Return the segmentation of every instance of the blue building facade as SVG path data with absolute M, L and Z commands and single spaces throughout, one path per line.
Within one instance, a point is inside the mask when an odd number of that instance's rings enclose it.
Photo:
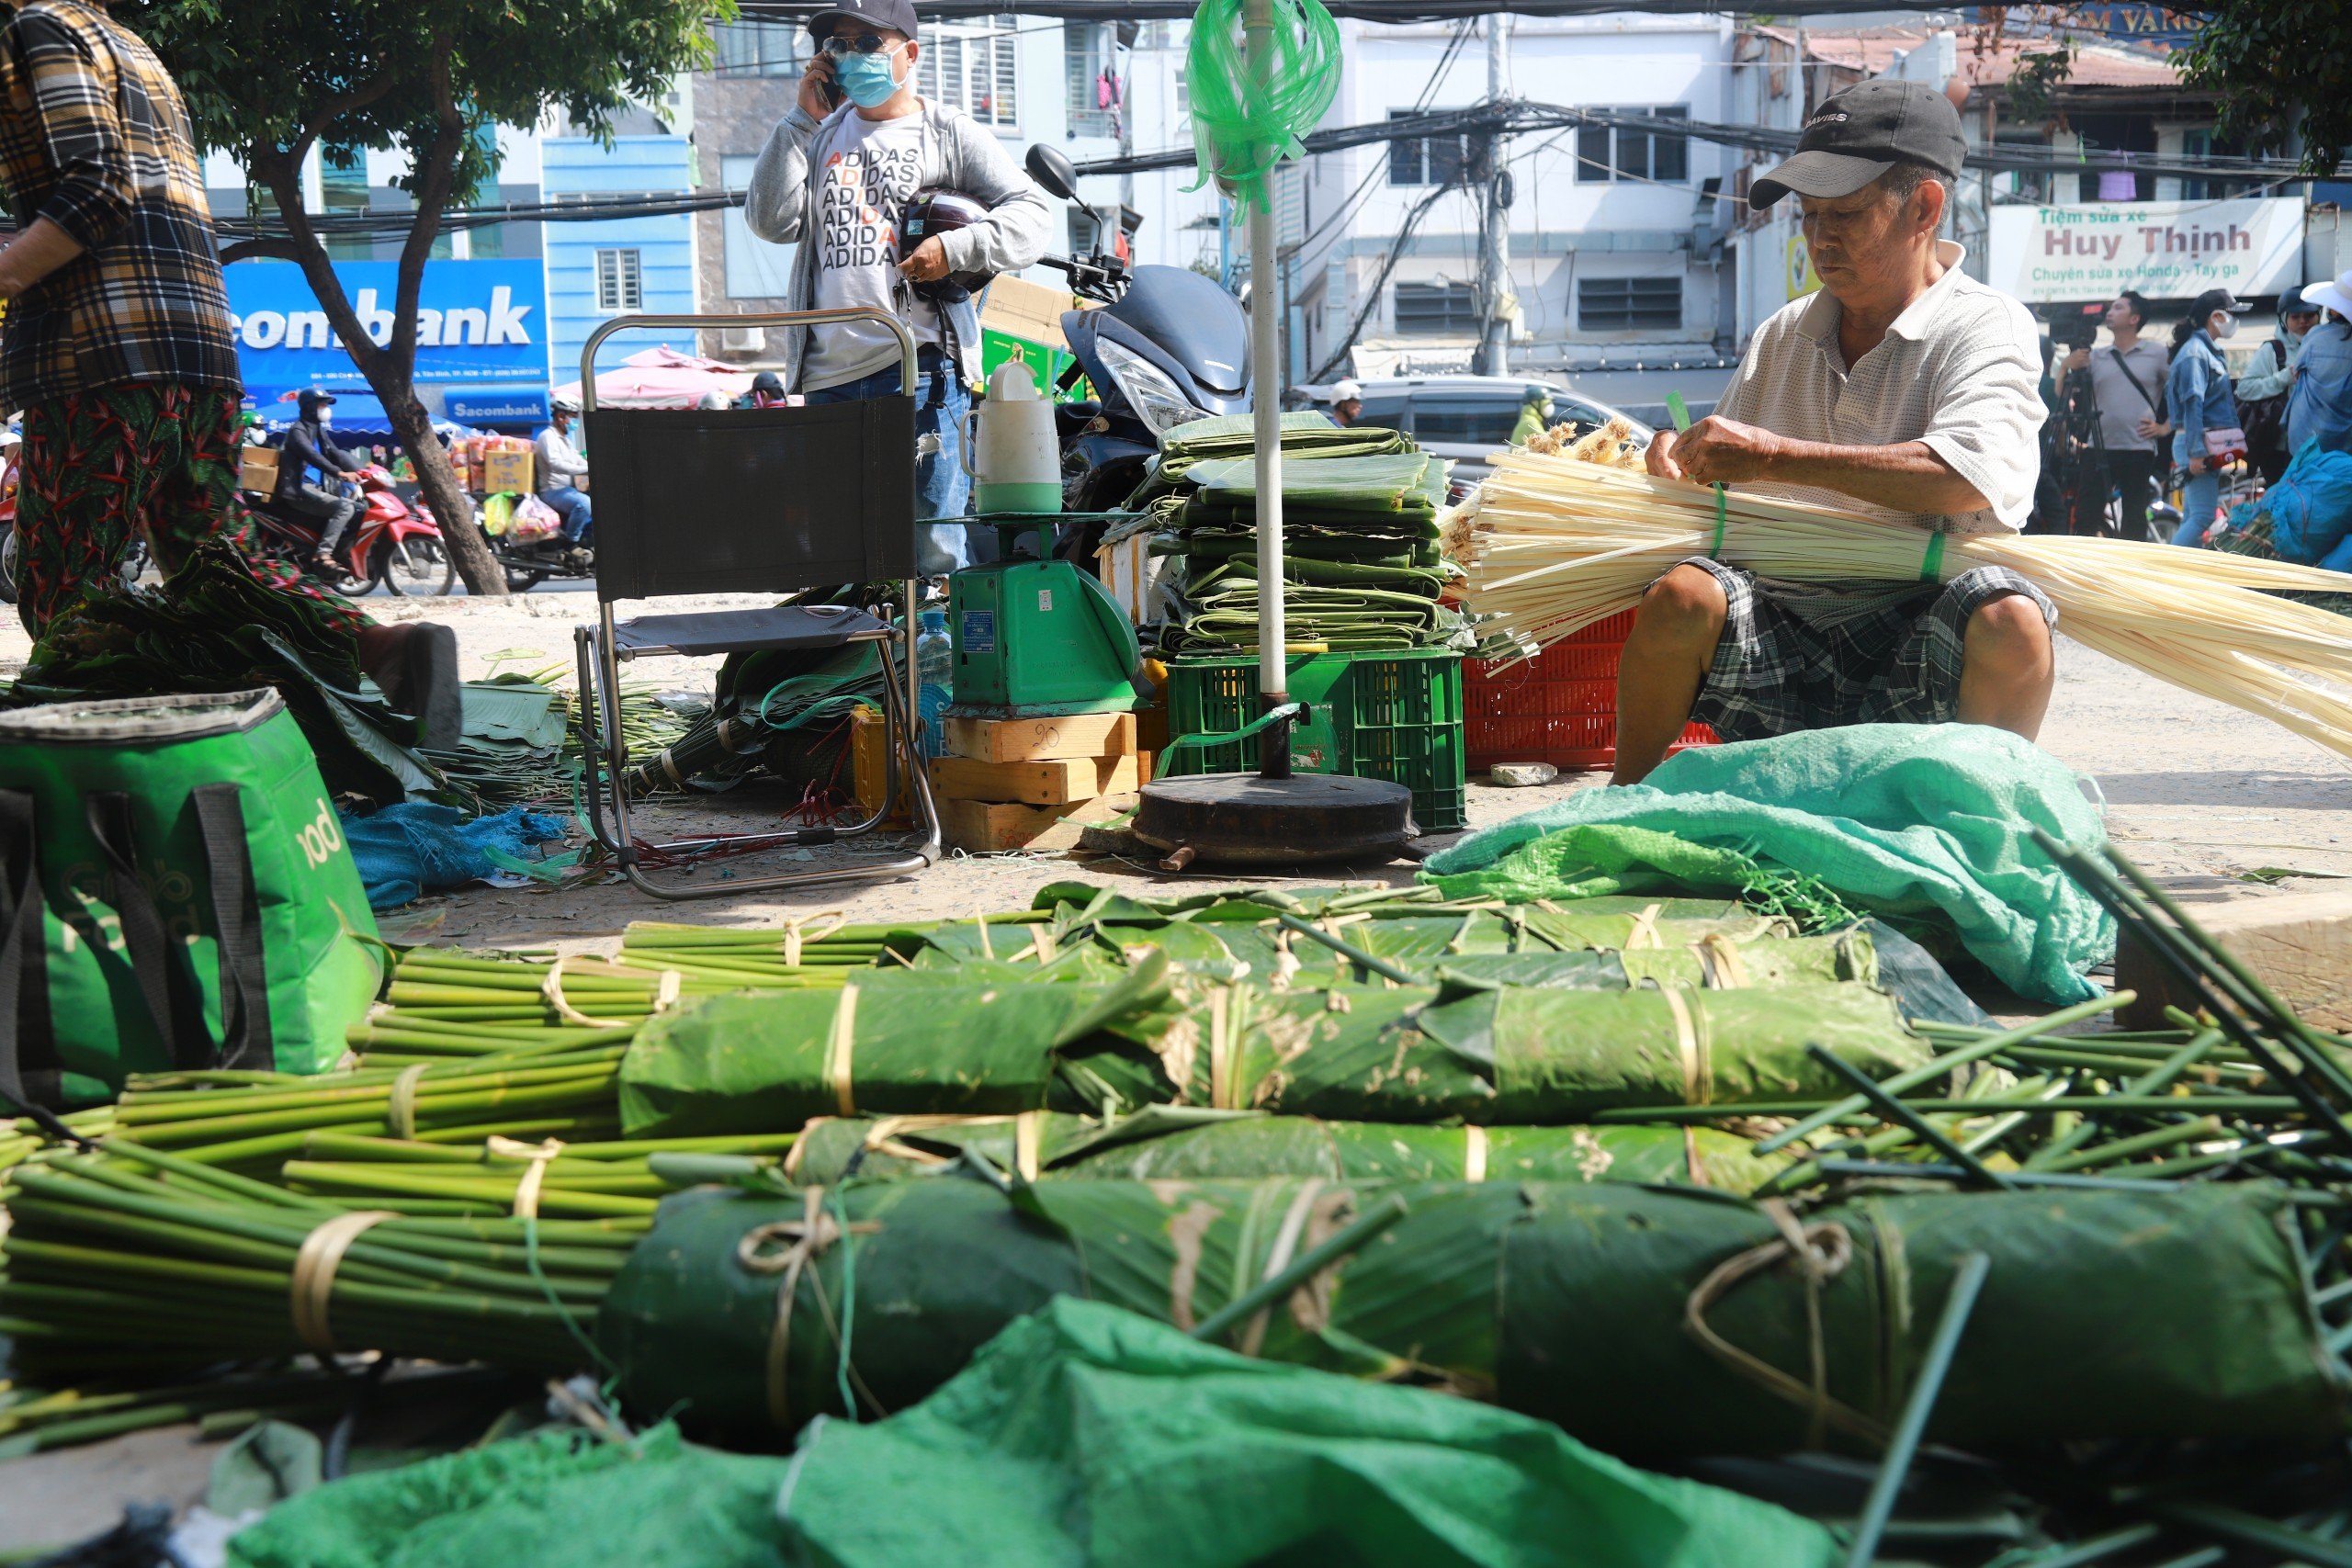
M 673 215 L 590 222 L 548 222 L 542 227 L 552 383 L 560 387 L 578 378 L 581 351 L 589 334 L 606 320 L 624 314 L 688 314 L 695 310 L 695 254 L 692 215 Z M 556 204 L 570 197 L 684 195 L 693 187 L 693 148 L 687 135 L 620 135 L 610 148 L 580 137 L 550 137 L 542 141 L 543 198 Z M 599 350 L 598 369 L 607 369 L 644 348 L 664 343 L 684 354 L 697 353 L 694 333 L 626 334 Z

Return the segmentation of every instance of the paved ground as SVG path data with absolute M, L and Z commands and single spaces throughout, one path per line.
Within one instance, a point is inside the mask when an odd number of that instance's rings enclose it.
M 2062 651 L 2062 684 L 2043 740 L 2059 758 L 2096 780 L 2109 803 L 2110 829 L 2143 863 L 2200 898 L 2268 897 L 2253 874 L 2352 876 L 2352 770 L 2313 746 L 2238 711 L 2155 682 L 2072 644 Z M 390 936 L 472 944 L 514 943 L 608 952 L 629 919 L 685 919 L 726 924 L 772 923 L 787 913 L 841 908 L 859 919 L 960 914 L 1023 905 L 1042 881 L 1070 876 L 1145 884 L 1166 879 L 1125 862 L 1014 855 L 950 861 L 920 878 L 820 891 L 790 899 L 739 897 L 664 909 L 621 884 L 551 891 L 474 891 L 428 901 L 387 922 Z M 199 1496 L 215 1449 L 181 1427 L 51 1456 L 0 1462 L 0 1551 L 79 1538 L 108 1526 L 127 1501 L 165 1497 L 186 1505 Z M 571 626 L 594 608 L 585 593 L 542 591 L 509 601 L 370 602 L 390 617 L 429 614 L 457 627 L 469 674 L 487 671 L 493 653 L 520 648 L 569 666 Z M 694 809 L 667 809 L 656 831 L 756 830 L 782 802 L 739 794 Z M 1495 823 L 1592 781 L 1577 780 L 1531 791 L 1471 787 L 1472 824 Z M 662 683 L 708 682 L 707 670 L 673 660 L 641 671 Z M 27 643 L 10 617 L 0 632 L 0 671 L 22 660 Z M 1350 874 L 1408 881 L 1403 864 Z M 716 874 L 752 875 L 763 862 L 747 859 Z M 2326 887 L 2296 876 L 2280 886 Z

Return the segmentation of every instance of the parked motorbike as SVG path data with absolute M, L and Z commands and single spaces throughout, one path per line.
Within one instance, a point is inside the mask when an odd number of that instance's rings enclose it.
M 502 534 L 492 534 L 484 524 L 480 505 L 476 508 L 476 524 L 492 553 L 502 568 L 510 592 L 523 593 L 550 578 L 594 580 L 593 552 L 580 549 L 560 532 L 523 538 L 513 527 Z
M 1066 312 L 1059 321 L 1077 363 L 1058 383 L 1068 392 L 1083 374 L 1100 399 L 1062 404 L 1057 410 L 1067 511 L 1097 512 L 1117 507 L 1136 490 L 1164 434 L 1191 420 L 1250 411 L 1248 378 L 1249 321 L 1241 303 L 1215 281 L 1187 268 L 1149 265 L 1132 268 L 1098 247 L 1085 258 L 1047 255 L 1040 263 L 1068 275 L 1073 292 L 1104 308 Z M 1024 166 L 1044 189 L 1064 201 L 1077 201 L 1075 169 L 1060 151 L 1041 143 L 1029 149 Z M 1066 536 L 1059 552 L 1090 563 L 1096 540 Z
M 456 565 L 436 521 L 421 502 L 413 506 L 400 497 L 390 472 L 373 463 L 343 480 L 344 494 L 364 498 L 364 509 L 348 527 L 335 556 L 335 573 L 324 579 L 327 587 L 345 595 L 360 595 L 378 586 L 401 596 L 439 596 L 450 593 L 456 582 Z M 292 561 L 309 560 L 321 537 L 320 520 L 282 507 L 275 498 L 246 491 L 243 496 L 272 553 Z

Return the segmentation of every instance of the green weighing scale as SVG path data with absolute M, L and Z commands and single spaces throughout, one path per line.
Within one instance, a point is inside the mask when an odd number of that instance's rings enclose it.
M 1128 615 L 1095 578 L 1067 559 L 1010 558 L 1018 535 L 1034 529 L 1044 539 L 1063 524 L 1087 521 L 1088 513 L 996 513 L 978 514 L 964 521 L 998 529 L 1008 558 L 959 570 L 950 575 L 948 620 L 954 650 L 952 700 L 947 714 L 959 716 L 1061 716 L 1126 711 L 1136 706 L 1142 651 Z

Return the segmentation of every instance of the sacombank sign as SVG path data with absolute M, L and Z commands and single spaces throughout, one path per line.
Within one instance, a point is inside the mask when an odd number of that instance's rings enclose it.
M 416 378 L 421 381 L 543 381 L 548 374 L 545 292 L 541 264 L 536 260 L 432 261 L 425 266 L 419 299 Z M 289 262 L 240 262 L 224 268 L 237 347 L 245 382 L 250 389 L 282 389 L 310 385 L 356 387 L 364 382 L 299 266 Z M 399 267 L 393 262 L 343 262 L 334 270 L 370 338 L 381 344 L 390 340 Z

